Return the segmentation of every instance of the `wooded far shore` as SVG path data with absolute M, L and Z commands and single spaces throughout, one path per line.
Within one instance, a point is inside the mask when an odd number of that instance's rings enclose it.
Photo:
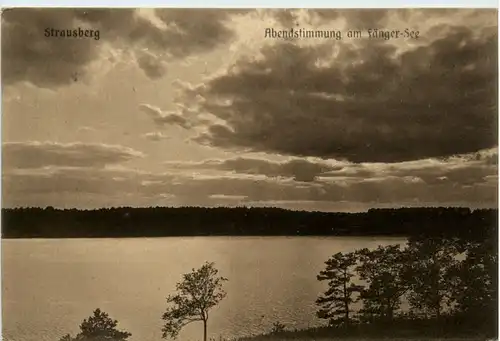
M 380 236 L 451 235 L 469 239 L 497 238 L 498 210 L 494 209 L 444 208 L 446 207 L 426 208 L 371 209 L 361 213 L 347 213 L 296 211 L 274 208 L 220 207 L 215 208 L 195 207 L 107 208 L 91 210 L 67 209 L 48 208 L 24 208 L 2 209 L 2 238 L 86 238 L 131 237 L 204 236 Z

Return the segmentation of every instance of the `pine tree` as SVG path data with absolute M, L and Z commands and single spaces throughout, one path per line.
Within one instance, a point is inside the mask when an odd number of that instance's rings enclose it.
M 131 333 L 124 331 L 120 331 L 116 329 L 118 322 L 110 318 L 108 314 L 97 308 L 93 313 L 93 315 L 83 321 L 80 326 L 80 331 L 74 338 L 67 334 L 60 339 L 60 341 L 126 341 L 131 335 Z
M 353 253 L 342 254 L 340 251 L 325 262 L 326 266 L 325 270 L 321 271 L 317 278 L 320 281 L 328 281 L 328 290 L 316 300 L 316 304 L 320 306 L 317 315 L 319 318 L 328 319 L 330 325 L 344 325 L 352 322 L 350 305 L 354 302 L 353 294 L 360 291 L 360 287 L 351 282 L 351 278 L 355 275 L 353 271 L 357 261 L 357 256 Z
M 411 238 L 408 243 L 407 251 L 410 258 L 406 270 L 406 277 L 411 290 L 409 292 L 409 302 L 411 307 L 425 316 L 429 318 L 441 318 L 444 311 L 453 305 L 454 301 L 452 293 L 453 274 L 457 266 L 456 256 L 460 253 L 454 240 L 438 237 L 430 238 L 424 237 L 418 238 Z
M 401 303 L 401 297 L 408 291 L 408 286 L 404 274 L 404 270 L 406 259 L 406 253 L 400 249 L 400 245 L 390 245 L 385 247 L 380 246 L 374 250 L 364 249 L 357 251 L 360 265 L 356 269 L 359 275 L 360 279 L 366 281 L 369 286 L 361 291 L 360 297 L 363 301 L 363 308 L 361 311 L 363 318 L 369 321 L 374 319 L 381 320 L 392 320 Z

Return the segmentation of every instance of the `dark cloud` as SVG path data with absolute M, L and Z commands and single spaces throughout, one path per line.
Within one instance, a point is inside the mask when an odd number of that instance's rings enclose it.
M 497 84 L 497 32 L 490 27 L 475 31 L 463 26 L 447 28 L 447 35 L 428 44 L 404 51 L 398 50 L 395 45 L 380 41 L 354 45 L 343 43 L 336 57 L 334 45 L 307 46 L 301 47 L 288 42 L 264 47 L 261 58 L 242 60 L 224 74 L 220 74 L 191 92 L 190 96 L 198 95 L 204 99 L 199 102 L 203 112 L 209 112 L 226 122 L 209 126 L 208 131 L 195 139 L 200 143 L 225 148 L 233 148 L 301 156 L 342 159 L 357 162 L 397 162 L 467 153 L 496 146 Z
M 89 167 L 101 167 L 105 165 L 123 162 L 142 156 L 142 153 L 126 147 L 111 145 L 97 144 L 75 143 L 65 144 L 49 142 L 11 142 L 3 144 L 2 155 L 3 168 L 16 169 L 28 169 L 52 166 Z
M 134 47 L 149 50 L 148 54 L 138 53 L 137 62 L 149 77 L 158 78 L 164 71 L 162 64 L 168 57 L 181 58 L 193 54 L 206 52 L 232 38 L 233 34 L 225 25 L 233 14 L 245 14 L 244 10 L 168 9 L 159 9 L 154 12 L 165 27 L 159 26 L 139 15 L 135 9 L 11 9 L 2 14 L 2 79 L 4 84 L 10 84 L 20 81 L 27 81 L 41 87 L 53 87 L 68 84 L 74 81 L 76 74 L 83 75 L 89 63 L 98 58 L 103 41 L 134 51 Z M 100 39 L 48 38 L 44 36 L 45 28 L 64 29 L 71 29 L 80 27 L 100 30 Z
M 348 25 L 347 29 L 357 30 L 373 28 L 381 28 L 385 27 L 387 15 L 391 13 L 396 14 L 405 15 L 412 10 L 378 9 L 271 9 L 266 12 L 271 16 L 281 25 L 285 27 L 289 27 L 300 26 L 300 24 L 305 23 L 315 26 L 337 20 L 342 19 L 346 21 Z
M 142 52 L 137 56 L 137 62 L 139 66 L 145 73 L 149 78 L 153 79 L 158 79 L 162 77 L 166 72 L 166 68 L 163 64 L 163 61 L 159 58 L 150 53 Z
M 201 9 L 156 9 L 155 12 L 157 17 L 164 23 L 172 27 L 167 34 L 156 37 L 155 43 L 163 48 L 168 46 L 168 52 L 176 57 L 184 57 L 194 53 L 204 52 L 212 49 L 220 44 L 228 41 L 232 38 L 234 34 L 225 24 L 231 15 L 240 14 L 245 14 L 248 10 Z
M 7 85 L 19 81 L 28 81 L 38 86 L 49 87 L 68 84 L 74 81 L 74 75 L 83 72 L 85 66 L 97 57 L 100 42 L 92 39 L 69 39 L 45 37 L 45 29 L 69 29 L 75 27 L 74 16 L 74 11 L 70 9 L 12 9 L 2 13 L 2 82 Z
M 270 9 L 268 13 L 274 18 L 277 22 L 286 27 L 295 27 L 298 22 L 298 9 Z
M 266 12 L 284 27 L 291 27 L 305 23 L 314 25 L 323 25 L 340 19 L 346 23 L 345 29 L 352 30 L 381 29 L 393 29 L 389 23 L 391 18 L 396 18 L 406 22 L 416 15 L 421 15 L 425 18 L 436 18 L 438 19 L 449 18 L 455 15 L 470 17 L 477 17 L 478 15 L 487 14 L 490 18 L 495 13 L 487 9 L 459 9 L 445 8 L 423 9 L 411 9 L 407 8 L 395 9 L 384 9 L 366 8 L 364 9 L 271 9 Z
M 381 28 L 385 27 L 385 22 L 384 20 L 388 14 L 392 12 L 395 13 L 395 10 L 385 9 L 341 9 L 337 10 L 327 9 L 316 9 L 311 11 L 312 16 L 324 21 L 336 20 L 341 18 L 345 19 L 349 26 L 348 29 L 355 29 L 357 30 L 375 28 Z

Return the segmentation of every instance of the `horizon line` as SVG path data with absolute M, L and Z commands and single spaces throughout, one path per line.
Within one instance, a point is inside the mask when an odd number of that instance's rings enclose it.
M 277 206 L 199 206 L 195 205 L 181 206 L 117 206 L 107 207 L 85 208 L 79 208 L 75 207 L 69 208 L 56 207 L 48 205 L 44 207 L 40 206 L 28 206 L 6 207 L 1 207 L 2 210 L 42 209 L 43 210 L 72 211 L 97 211 L 101 210 L 134 209 L 208 209 L 270 209 L 293 212 L 331 213 L 355 214 L 358 213 L 368 213 L 369 211 L 384 210 L 418 209 L 459 209 L 463 210 L 467 209 L 471 212 L 479 210 L 498 210 L 499 206 L 493 207 L 485 207 L 455 206 L 408 206 L 386 207 L 374 207 L 368 208 L 365 210 L 353 211 L 339 211 L 311 210 L 301 209 L 285 208 Z

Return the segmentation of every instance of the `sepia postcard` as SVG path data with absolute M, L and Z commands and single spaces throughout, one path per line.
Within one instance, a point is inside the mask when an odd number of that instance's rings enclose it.
M 1 39 L 2 129 L 2 341 L 196 341 L 457 340 L 489 340 L 498 338 L 498 9 L 341 9 L 11 8 L 2 10 Z

